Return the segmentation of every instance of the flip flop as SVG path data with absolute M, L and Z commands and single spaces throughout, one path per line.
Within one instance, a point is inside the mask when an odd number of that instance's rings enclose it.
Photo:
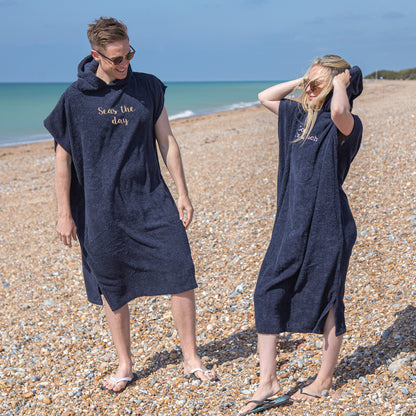
M 321 398 L 322 396 L 309 393 L 303 391 L 303 387 L 300 388 L 300 393 L 314 398 Z
M 308 393 L 303 391 L 303 387 L 300 387 L 299 392 L 301 394 L 311 397 L 318 399 L 319 399 L 323 396 L 312 394 L 313 393 Z M 301 400 L 294 399 L 292 400 L 299 401 L 303 401 Z
M 256 403 L 257 405 L 255 408 L 241 414 L 238 414 L 238 416 L 245 416 L 251 414 L 257 413 L 273 408 L 277 407 L 286 403 L 290 400 L 290 396 L 289 395 L 285 395 L 272 399 L 266 399 L 262 401 L 255 400 L 251 400 L 246 403 Z
M 138 380 L 138 375 L 135 373 L 133 373 L 133 377 L 125 377 L 117 380 L 112 376 L 110 376 L 110 380 L 117 384 L 117 383 L 127 381 L 126 385 L 120 390 L 118 391 L 116 391 L 109 389 L 102 385 L 101 388 L 102 389 L 107 391 L 112 394 L 117 394 L 122 392 L 131 384 Z
M 205 375 L 212 373 L 210 370 L 204 370 L 200 368 L 194 368 L 196 369 L 192 369 L 189 373 L 190 374 L 188 375 L 197 380 L 204 381 L 217 381 L 218 379 L 218 377 L 216 376 L 211 380 L 202 380 L 201 378 L 197 377 L 195 373 L 199 371 L 203 373 Z

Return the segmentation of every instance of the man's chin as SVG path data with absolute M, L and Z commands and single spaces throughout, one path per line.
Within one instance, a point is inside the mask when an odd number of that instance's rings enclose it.
M 127 71 L 126 71 L 122 73 L 118 72 L 115 73 L 116 78 L 120 80 L 125 79 L 127 75 Z

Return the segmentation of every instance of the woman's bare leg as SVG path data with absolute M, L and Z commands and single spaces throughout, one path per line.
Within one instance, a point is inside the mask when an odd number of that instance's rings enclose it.
M 335 336 L 335 327 L 334 308 L 331 308 L 325 323 L 324 330 L 324 336 L 322 359 L 322 363 L 316 379 L 308 386 L 302 389 L 307 393 L 319 396 L 321 396 L 323 390 L 330 390 L 332 386 L 333 376 L 338 360 L 339 353 L 342 345 L 343 336 Z M 298 391 L 292 397 L 293 400 L 313 400 L 313 397 L 303 394 Z
M 258 388 L 250 400 L 255 400 L 262 401 L 275 395 L 280 391 L 280 386 L 277 378 L 276 369 L 276 355 L 277 335 L 273 334 L 258 334 L 258 346 L 260 366 L 260 378 Z M 241 409 L 240 414 L 253 409 L 258 405 L 254 403 L 249 403 Z

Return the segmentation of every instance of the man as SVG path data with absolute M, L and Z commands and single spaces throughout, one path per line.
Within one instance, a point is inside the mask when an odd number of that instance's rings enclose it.
M 88 27 L 88 37 L 92 49 L 90 55 L 82 60 L 78 68 L 78 79 L 66 90 L 55 108 L 45 121 L 45 125 L 54 138 L 56 147 L 55 180 L 58 211 L 57 233 L 64 244 L 70 247 L 72 239 L 78 239 L 81 247 L 84 279 L 88 298 L 94 304 L 104 304 L 105 312 L 119 360 L 119 366 L 114 375 L 103 382 L 103 387 L 114 392 L 120 392 L 134 380 L 130 347 L 130 323 L 128 302 L 137 297 L 172 294 L 172 313 L 178 332 L 184 359 L 184 371 L 202 380 L 212 380 L 216 376 L 204 367 L 196 351 L 194 289 L 196 285 L 194 267 L 185 230 L 192 220 L 193 208 L 188 195 L 179 148 L 170 127 L 164 103 L 165 86 L 153 75 L 132 72 L 130 62 L 136 52 L 129 42 L 126 25 L 113 18 L 100 18 Z M 178 198 L 177 207 L 161 175 L 156 148 L 156 142 L 177 188 Z

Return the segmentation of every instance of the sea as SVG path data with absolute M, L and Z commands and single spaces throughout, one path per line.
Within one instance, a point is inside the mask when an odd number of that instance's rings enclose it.
M 0 83 L 0 147 L 11 146 L 42 141 L 51 140 L 51 137 L 43 125 L 43 121 L 53 109 L 62 94 L 71 83 Z M 282 81 L 230 81 L 213 82 L 164 82 L 168 87 L 165 94 L 165 103 L 170 120 L 252 106 L 258 104 L 257 97 L 258 92 Z

